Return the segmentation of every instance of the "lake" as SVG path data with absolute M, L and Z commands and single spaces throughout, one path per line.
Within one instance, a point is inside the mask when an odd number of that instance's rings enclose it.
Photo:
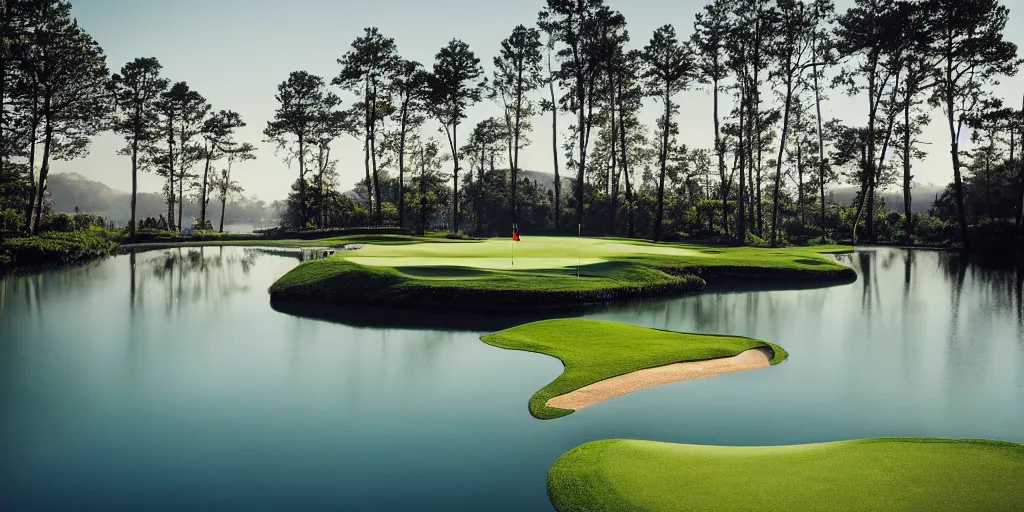
M 752 336 L 781 344 L 792 356 L 780 366 L 642 390 L 551 421 L 536 420 L 526 411 L 529 396 L 560 373 L 561 363 L 547 356 L 496 349 L 479 341 L 480 334 L 508 326 L 511 321 L 494 316 L 406 315 L 400 312 L 317 312 L 318 319 L 294 316 L 272 309 L 266 288 L 300 261 L 301 253 L 230 248 L 157 251 L 114 257 L 81 267 L 5 278 L 0 288 L 0 510 L 551 510 L 545 490 L 547 468 L 557 456 L 581 443 L 611 437 L 705 444 L 756 445 L 807 443 L 881 436 L 992 438 L 1024 443 L 1024 274 L 964 265 L 945 252 L 868 248 L 838 258 L 860 274 L 856 283 L 834 287 L 781 291 L 712 292 L 684 298 L 622 305 L 586 312 L 586 316 L 672 330 Z

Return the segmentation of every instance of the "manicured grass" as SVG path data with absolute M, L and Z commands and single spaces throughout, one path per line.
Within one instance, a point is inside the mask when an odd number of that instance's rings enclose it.
M 774 354 L 771 364 L 777 364 L 789 357 L 785 350 L 774 344 L 750 338 L 679 333 L 610 322 L 579 319 L 558 319 L 536 322 L 512 328 L 482 337 L 484 342 L 497 347 L 546 354 L 557 358 L 563 362 L 565 369 L 556 379 L 535 393 L 528 403 L 532 415 L 540 419 L 552 419 L 571 414 L 572 410 L 547 407 L 546 403 L 551 399 L 605 379 L 622 375 L 638 370 L 682 362 L 695 361 L 735 356 L 747 350 L 762 347 L 771 348 Z
M 931 439 L 869 439 L 810 445 L 766 447 L 729 447 L 684 445 L 631 440 L 602 440 L 581 445 L 556 459 L 548 474 L 548 494 L 558 512 L 677 511 L 836 511 L 859 510 L 884 511 L 999 511 L 1024 510 L 1024 486 L 1019 485 L 1024 471 L 1024 445 L 980 440 L 959 441 Z
M 512 260 L 513 241 L 507 240 L 460 241 L 418 237 L 396 236 L 371 239 L 348 237 L 310 241 L 321 246 L 364 243 L 360 250 L 340 252 L 329 259 L 304 263 L 275 283 L 270 290 L 274 300 L 314 300 L 346 305 L 361 305 L 475 309 L 532 308 L 601 302 L 629 298 L 643 298 L 700 291 L 705 283 L 700 276 L 740 275 L 746 278 L 799 280 L 803 279 L 848 280 L 855 278 L 855 272 L 830 260 L 821 253 L 835 251 L 836 247 L 808 247 L 777 249 L 714 247 L 680 244 L 658 244 L 626 239 L 579 239 L 568 237 L 531 237 L 515 244 L 515 266 Z M 283 241 L 281 245 L 303 245 Z

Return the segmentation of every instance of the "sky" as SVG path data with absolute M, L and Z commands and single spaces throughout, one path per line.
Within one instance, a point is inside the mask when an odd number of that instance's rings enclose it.
M 137 57 L 157 57 L 162 64 L 164 76 L 172 81 L 185 81 L 204 96 L 216 110 L 235 110 L 248 125 L 238 131 L 238 140 L 256 144 L 258 159 L 234 166 L 233 174 L 249 194 L 269 202 L 283 198 L 298 174 L 296 164 L 289 166 L 261 134 L 276 107 L 275 89 L 293 71 L 304 70 L 323 77 L 328 82 L 341 71 L 337 61 L 366 27 L 377 26 L 384 35 L 395 39 L 401 57 L 418 61 L 430 68 L 435 52 L 454 38 L 463 39 L 479 57 L 488 76 L 501 43 L 518 23 L 533 27 L 544 0 L 376 0 L 371 2 L 360 0 L 73 0 L 73 14 L 104 49 L 112 73 Z M 700 0 L 607 0 L 607 4 L 626 16 L 632 48 L 643 48 L 656 28 L 671 23 L 683 39 L 690 36 L 695 15 L 707 2 Z M 120 136 L 107 133 L 94 138 L 89 156 L 69 162 L 53 162 L 52 172 L 75 172 L 120 190 L 130 190 L 131 160 L 115 153 L 124 144 Z M 679 94 L 680 141 L 693 148 L 713 148 L 712 100 L 709 91 L 693 90 Z M 935 110 L 923 138 L 928 156 L 914 167 L 915 181 L 925 184 L 946 184 L 952 180 L 948 130 L 944 127 L 941 111 Z M 550 116 L 534 120 L 533 144 L 520 153 L 520 168 L 550 172 L 552 167 Z M 339 177 L 343 188 L 355 184 L 363 174 L 362 144 L 350 136 L 336 143 L 332 154 L 339 157 Z M 866 124 L 866 99 L 848 96 L 840 91 L 832 91 L 823 107 L 824 119 L 839 118 L 851 124 Z M 1005 37 L 1024 48 L 1024 0 L 1003 1 L 1011 11 Z M 1024 91 L 1024 76 L 1004 78 L 995 93 L 1016 108 Z M 467 134 L 478 121 L 501 113 L 496 104 L 486 100 L 471 109 L 460 134 Z M 140 176 L 140 192 L 158 192 L 163 182 L 153 174 Z M 657 106 L 649 99 L 644 120 L 652 127 L 657 115 Z M 571 122 L 570 114 L 558 119 L 562 137 Z M 837 0 L 837 10 L 845 10 L 853 1 Z M 427 125 L 426 135 L 433 135 L 437 125 Z M 344 106 L 351 104 L 352 97 L 343 93 Z

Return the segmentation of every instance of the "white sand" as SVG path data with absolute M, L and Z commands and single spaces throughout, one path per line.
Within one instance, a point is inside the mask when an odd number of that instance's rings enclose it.
M 631 373 L 603 380 L 563 395 L 552 398 L 546 403 L 550 407 L 564 409 L 577 410 L 642 389 L 670 383 L 705 378 L 716 375 L 768 367 L 773 354 L 769 348 L 755 348 L 732 357 L 680 363 L 639 370 Z

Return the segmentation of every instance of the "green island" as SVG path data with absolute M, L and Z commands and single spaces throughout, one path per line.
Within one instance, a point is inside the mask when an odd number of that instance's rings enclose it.
M 506 239 L 464 240 L 394 236 L 380 236 L 368 241 L 357 236 L 318 240 L 315 245 L 330 247 L 367 242 L 358 250 L 340 251 L 326 259 L 303 263 L 277 281 L 269 290 L 274 301 L 310 301 L 342 305 L 485 310 L 535 309 L 684 294 L 701 291 L 710 280 L 793 282 L 848 282 L 856 279 L 855 271 L 831 260 L 826 254 L 851 251 L 847 246 L 790 247 L 775 249 L 649 242 L 616 238 L 530 237 L 516 243 Z
M 995 441 L 897 438 L 857 440 L 808 445 L 757 447 L 702 446 L 631 440 L 605 440 L 586 443 L 559 457 L 548 473 L 548 494 L 558 512 L 603 512 L 645 510 L 670 511 L 829 511 L 852 510 L 894 511 L 932 511 L 955 510 L 1004 511 L 1024 509 L 1024 487 L 1019 485 L 1024 466 L 1024 445 Z
M 744 337 L 688 334 L 653 329 L 612 322 L 577 319 L 555 319 L 526 324 L 481 337 L 482 341 L 496 347 L 540 353 L 558 358 L 565 366 L 564 371 L 553 381 L 535 393 L 529 402 L 529 411 L 537 419 L 553 419 L 571 414 L 573 410 L 548 406 L 549 400 L 601 381 L 643 370 L 678 363 L 711 360 L 736 356 L 746 351 L 759 348 L 771 350 L 770 364 L 778 364 L 788 357 L 787 351 L 775 344 Z

